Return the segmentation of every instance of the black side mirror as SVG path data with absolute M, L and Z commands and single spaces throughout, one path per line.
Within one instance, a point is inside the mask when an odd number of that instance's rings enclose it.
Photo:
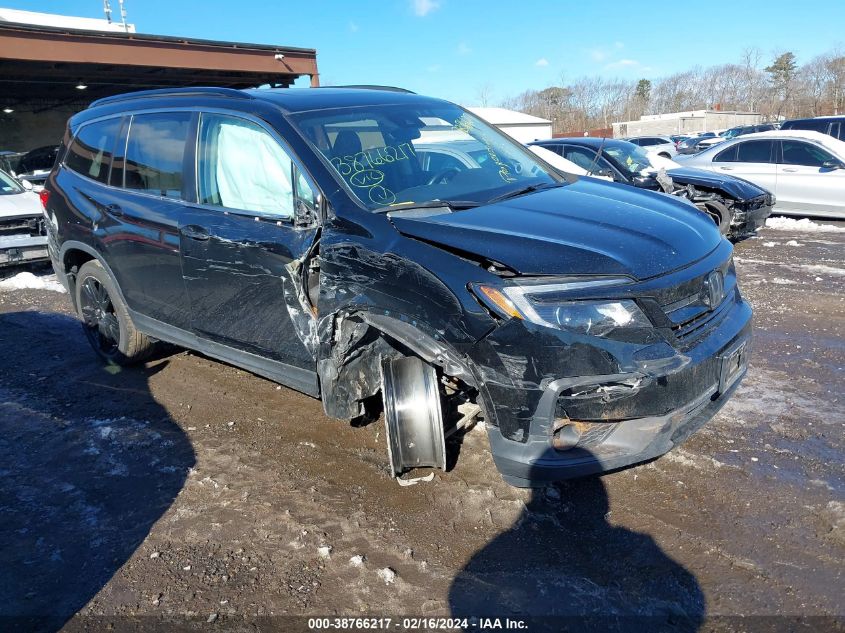
M 828 160 L 823 163 L 822 166 L 823 169 L 833 170 L 840 169 L 845 169 L 845 165 L 841 161 L 835 160 Z

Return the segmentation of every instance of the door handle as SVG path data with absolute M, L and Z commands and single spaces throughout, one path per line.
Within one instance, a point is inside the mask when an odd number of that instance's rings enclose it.
M 725 166 L 720 166 L 719 168 L 720 170 L 729 171 L 734 169 L 733 167 Z
M 105 210 L 111 215 L 118 217 L 123 217 L 125 214 L 122 208 L 119 204 L 112 203 L 105 206 Z
M 792 172 L 796 172 L 799 170 L 796 168 L 782 168 L 782 171 L 792 173 Z
M 209 240 L 209 232 L 203 227 L 195 225 L 186 225 L 180 229 L 180 234 L 188 238 L 201 241 Z

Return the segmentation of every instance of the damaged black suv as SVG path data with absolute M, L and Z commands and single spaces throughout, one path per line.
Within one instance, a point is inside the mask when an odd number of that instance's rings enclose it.
M 384 407 L 390 469 L 396 476 L 415 466 L 446 467 L 444 438 L 483 418 L 495 462 L 508 483 L 524 486 L 615 469 L 663 454 L 699 428 L 725 403 L 746 371 L 752 312 L 738 290 L 731 245 L 693 204 L 672 197 L 589 178 L 566 178 L 516 142 L 454 104 L 393 89 L 344 88 L 248 90 L 190 88 L 136 93 L 103 99 L 70 120 L 57 164 L 46 183 L 49 248 L 56 274 L 67 287 L 92 346 L 109 363 L 126 364 L 146 359 L 158 340 L 192 348 L 322 399 L 327 416 L 355 419 Z

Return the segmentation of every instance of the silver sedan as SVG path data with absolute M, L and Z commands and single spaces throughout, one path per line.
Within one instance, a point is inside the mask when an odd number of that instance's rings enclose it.
M 692 156 L 679 156 L 676 160 L 684 165 L 732 175 L 748 180 L 774 193 L 777 200 L 775 212 L 792 215 L 845 218 L 845 142 L 822 133 L 800 130 L 779 130 L 745 135 L 719 144 Z

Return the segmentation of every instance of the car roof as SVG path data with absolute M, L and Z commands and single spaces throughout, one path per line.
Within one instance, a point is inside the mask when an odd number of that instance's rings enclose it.
M 839 140 L 827 134 L 808 130 L 769 130 L 771 131 L 758 132 L 741 136 L 726 142 L 727 143 L 736 143 L 756 139 L 769 139 L 773 140 L 784 139 L 801 139 L 811 141 L 821 145 L 829 149 L 835 153 L 841 158 L 845 159 L 845 142 Z
M 166 101 L 168 106 L 181 101 L 187 102 L 210 99 L 226 103 L 236 110 L 249 110 L 249 103 L 258 101 L 272 104 L 287 113 L 295 113 L 322 109 L 374 105 L 397 104 L 415 104 L 437 102 L 447 103 L 435 98 L 423 96 L 398 88 L 374 86 L 352 86 L 348 87 L 304 88 L 265 88 L 240 90 L 210 87 L 198 87 L 142 91 L 103 98 L 92 103 L 88 111 L 102 107 L 131 109 L 144 108 L 151 105 L 160 106 Z
M 823 120 L 830 121 L 843 120 L 845 119 L 845 115 L 826 115 L 824 116 L 812 117 L 808 117 L 792 119 L 782 122 L 785 124 L 789 123 L 804 122 Z

